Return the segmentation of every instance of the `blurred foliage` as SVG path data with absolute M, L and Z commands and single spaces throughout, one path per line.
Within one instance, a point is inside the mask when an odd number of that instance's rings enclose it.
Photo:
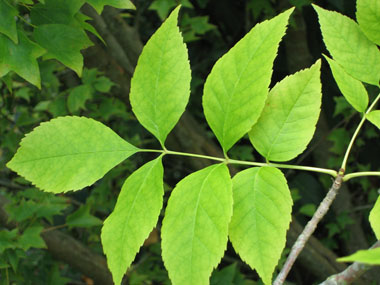
M 98 253 L 102 252 L 99 235 L 101 223 L 113 209 L 119 191 L 128 174 L 142 164 L 143 158 L 136 157 L 121 164 L 94 185 L 76 193 L 61 195 L 54 195 L 40 191 L 4 167 L 15 152 L 22 137 L 40 123 L 58 116 L 73 115 L 90 117 L 105 123 L 121 136 L 136 146 L 145 146 L 151 143 L 144 130 L 138 127 L 126 99 L 126 94 L 120 94 L 121 87 L 106 76 L 107 70 L 85 68 L 81 78 L 56 60 L 43 60 L 39 57 L 38 62 L 41 75 L 41 90 L 32 85 L 12 71 L 0 80 L 0 194 L 11 202 L 5 207 L 11 221 L 16 222 L 17 228 L 10 230 L 0 225 L 0 284 L 87 284 L 81 273 L 54 259 L 46 249 L 46 245 L 40 236 L 40 232 L 58 228 L 81 241 Z M 135 2 L 137 10 L 124 19 L 129 23 L 138 26 L 141 39 L 145 41 L 174 7 L 181 3 L 183 7 L 179 26 L 188 45 L 192 70 L 192 94 L 188 109 L 205 126 L 201 106 L 201 99 L 204 81 L 216 60 L 239 40 L 255 23 L 272 17 L 290 5 L 295 5 L 306 23 L 309 54 L 315 57 L 326 51 L 322 43 L 316 16 L 310 8 L 311 0 L 249 0 L 245 1 L 209 0 L 140 0 Z M 343 152 L 359 118 L 340 94 L 329 71 L 326 67 L 322 76 L 324 92 L 323 108 L 329 129 L 310 144 L 312 148 L 323 142 L 329 141 L 328 158 L 325 166 L 336 169 L 341 161 Z M 375 178 L 351 180 L 348 185 L 353 198 L 351 212 L 327 216 L 316 235 L 329 247 L 341 253 L 345 250 L 340 246 L 350 233 L 345 229 L 353 222 L 351 214 L 368 221 L 369 211 L 377 197 L 380 184 Z M 300 222 L 305 223 L 315 210 L 331 182 L 327 177 L 289 171 L 285 173 L 289 179 L 295 204 L 294 213 Z M 162 262 L 159 235 L 155 229 L 147 240 L 127 274 L 130 284 L 171 284 Z M 360 139 L 349 160 L 349 172 L 380 169 L 380 150 L 377 146 L 377 129 L 369 124 L 363 128 Z M 225 257 L 211 277 L 211 284 L 259 284 L 256 274 L 240 260 L 229 245 Z M 352 17 L 355 10 L 355 1 L 331 0 L 321 0 L 314 3 Z M 29 0 L 13 0 L 20 14 L 17 23 L 28 35 L 31 29 L 28 6 L 34 3 Z M 260 157 L 252 148 L 246 138 L 231 150 L 231 158 L 253 160 Z M 276 82 L 288 73 L 287 60 L 291 55 L 282 43 L 272 79 Z M 167 192 L 188 172 L 187 165 L 175 164 L 167 174 Z M 311 153 L 296 162 L 305 165 L 316 165 Z M 368 240 L 372 243 L 369 225 L 363 224 Z M 369 87 L 370 100 L 374 98 L 374 90 Z M 297 30 L 297 23 L 293 21 L 292 28 Z

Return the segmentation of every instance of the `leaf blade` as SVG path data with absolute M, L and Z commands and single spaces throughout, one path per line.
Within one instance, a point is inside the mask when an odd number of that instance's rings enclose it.
M 284 34 L 289 17 L 293 9 L 289 9 L 271 20 L 258 24 L 228 52 L 221 58 L 217 61 L 207 79 L 204 87 L 203 106 L 206 119 L 208 123 L 221 145 L 225 153 L 245 134 L 249 131 L 252 126 L 257 120 L 263 108 L 271 78 L 273 61 L 277 53 L 277 49 L 280 41 Z
M 8 1 L 1 1 L 0 4 L 0 19 L 2 19 L 0 22 L 0 33 L 1 33 L 7 36 L 16 44 L 18 44 L 18 37 L 15 18 L 18 14 L 18 10 L 7 2 Z
M 326 56 L 324 57 L 328 62 L 334 78 L 340 90 L 348 102 L 359 112 L 365 112 L 368 105 L 368 95 L 366 90 L 361 82 L 347 74 L 345 70 L 335 61 Z
M 324 42 L 328 50 L 334 59 L 345 69 L 348 74 L 361 81 L 378 86 L 380 77 L 380 52 L 376 46 L 366 37 L 360 29 L 357 23 L 351 19 L 336 12 L 329 11 L 314 5 L 313 6 L 318 15 Z
M 233 177 L 233 195 L 234 203 L 233 214 L 229 229 L 229 236 L 233 246 L 236 251 L 245 262 L 253 269 L 255 269 L 263 280 L 265 284 L 271 284 L 271 280 L 273 272 L 279 260 L 286 241 L 286 232 L 289 227 L 291 219 L 291 213 L 292 201 L 285 177 L 279 170 L 273 167 L 261 167 L 259 168 L 251 168 L 240 172 Z
M 376 111 L 372 111 L 365 115 L 367 119 L 379 129 L 380 129 L 380 110 L 374 110 Z
M 338 258 L 337 261 L 342 262 L 357 262 L 364 263 L 372 265 L 379 265 L 380 263 L 380 248 L 373 248 L 375 249 L 364 250 L 360 250 L 353 254 L 345 257 Z
M 380 45 L 380 4 L 378 1 L 364 0 L 357 0 L 357 7 L 356 16 L 359 26 L 366 36 L 375 44 Z
M 72 116 L 74 117 L 60 117 L 41 124 L 30 133 L 25 136 L 21 142 L 18 150 L 10 162 L 7 163 L 7 167 L 24 177 L 42 190 L 55 193 L 81 189 L 92 184 L 96 181 L 101 178 L 112 168 L 124 160 L 138 151 L 138 149 L 121 138 L 109 128 L 101 123 L 89 118 Z
M 320 113 L 321 100 L 320 61 L 319 59 L 311 68 L 300 71 L 287 77 L 275 85 L 270 92 L 265 106 L 258 121 L 249 133 L 249 137 L 252 144 L 260 154 L 264 156 L 267 160 L 278 161 L 287 161 L 297 156 L 304 150 L 314 134 L 316 124 Z
M 177 26 L 177 20 L 179 8 L 178 6 L 146 44 L 140 57 L 131 82 L 131 87 L 130 98 L 132 109 L 140 123 L 158 139 L 163 146 L 167 136 L 178 121 L 184 111 L 188 101 L 190 93 L 190 88 L 191 74 L 186 45 L 183 42 L 182 37 Z
M 380 198 L 378 198 L 374 206 L 370 212 L 369 219 L 370 224 L 378 240 L 380 239 Z
M 123 276 L 135 257 L 140 248 L 157 222 L 163 203 L 163 175 L 162 156 L 145 164 L 128 177 L 123 185 L 114 210 L 105 221 L 102 229 L 101 238 L 104 251 L 107 257 L 107 262 L 114 279 L 115 284 L 120 284 Z
M 186 177 L 177 184 L 170 197 L 163 222 L 162 231 L 162 256 L 170 278 L 173 284 L 189 285 L 194 284 L 208 284 L 212 269 L 219 263 L 227 244 L 228 223 L 232 214 L 232 204 L 231 181 L 226 164 L 217 164 L 198 171 Z

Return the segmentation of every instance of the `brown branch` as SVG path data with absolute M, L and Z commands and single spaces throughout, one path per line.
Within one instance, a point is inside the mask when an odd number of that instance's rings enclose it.
M 329 209 L 337 194 L 341 186 L 344 174 L 344 170 L 342 168 L 333 183 L 332 186 L 314 214 L 312 218 L 308 223 L 303 231 L 299 236 L 294 244 L 288 257 L 285 264 L 273 284 L 274 285 L 279 285 L 283 284 L 296 259 L 315 230 L 317 226 L 320 221 L 325 215 Z
M 357 262 L 355 262 L 352 264 L 343 271 L 337 274 L 331 276 L 326 280 L 323 282 L 319 284 L 321 285 L 346 285 L 351 283 L 355 281 L 362 275 L 373 267 L 373 266 L 370 265 Z M 380 241 L 378 241 L 370 248 L 375 248 L 380 247 Z

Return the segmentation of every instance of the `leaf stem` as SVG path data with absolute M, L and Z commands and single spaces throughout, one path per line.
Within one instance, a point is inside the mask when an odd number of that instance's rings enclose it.
M 283 164 L 273 163 L 267 162 L 269 163 L 261 162 L 245 161 L 226 158 L 223 158 L 205 155 L 195 154 L 190 153 L 173 151 L 169 150 L 140 149 L 140 152 L 154 152 L 173 155 L 178 155 L 183 156 L 194 157 L 212 160 L 226 163 L 227 164 L 237 164 L 241 165 L 260 166 L 268 166 L 286 169 L 293 169 L 307 171 L 323 173 L 328 174 L 334 177 L 334 178 L 338 175 L 337 171 L 330 169 L 319 168 L 315 167 L 303 166 Z
M 341 168 L 345 170 L 346 168 L 347 163 L 349 155 L 351 151 L 353 145 L 360 130 L 366 119 L 366 117 L 365 115 L 369 113 L 374 107 L 379 100 L 380 98 L 380 94 L 378 94 L 378 95 L 375 99 L 371 105 L 367 110 L 363 116 L 352 137 L 345 154 L 342 163 Z
M 364 176 L 380 176 L 380 172 L 372 171 L 367 171 L 365 172 L 356 172 L 345 175 L 343 179 L 344 182 L 349 180 L 353 178 Z

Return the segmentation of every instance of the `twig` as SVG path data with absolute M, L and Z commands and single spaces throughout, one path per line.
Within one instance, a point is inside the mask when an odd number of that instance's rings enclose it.
M 349 284 L 356 280 L 363 274 L 367 271 L 373 267 L 370 265 L 357 262 L 355 262 L 352 264 L 343 271 L 337 274 L 331 276 L 326 280 L 323 282 L 319 284 L 321 285 L 344 285 Z M 378 241 L 370 248 L 373 248 L 380 247 L 380 241 Z
M 282 285 L 284 282 L 295 261 L 300 253 L 304 247 L 306 243 L 315 230 L 319 222 L 325 215 L 329 209 L 337 194 L 341 186 L 344 174 L 344 170 L 341 168 L 331 187 L 326 196 L 321 203 L 310 221 L 308 223 L 301 234 L 298 236 L 297 240 L 293 246 L 285 264 L 273 284 L 274 285 Z

